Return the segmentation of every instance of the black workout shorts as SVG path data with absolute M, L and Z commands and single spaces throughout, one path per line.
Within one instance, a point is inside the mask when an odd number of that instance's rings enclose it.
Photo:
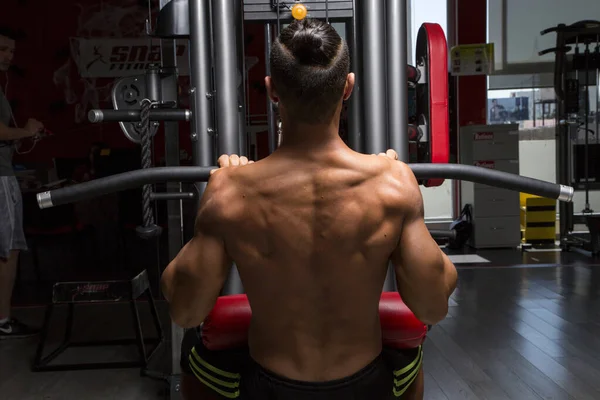
M 358 372 L 348 377 L 334 381 L 314 383 L 296 381 L 279 376 L 261 367 L 250 357 L 248 349 L 220 351 L 211 351 L 205 348 L 198 334 L 194 329 L 186 332 L 182 345 L 181 367 L 184 373 L 195 376 L 202 384 L 225 399 L 257 400 L 272 399 L 299 400 L 342 399 L 350 398 L 360 400 L 390 400 L 400 398 L 416 378 L 422 364 L 422 348 L 403 350 L 387 348 L 371 363 Z

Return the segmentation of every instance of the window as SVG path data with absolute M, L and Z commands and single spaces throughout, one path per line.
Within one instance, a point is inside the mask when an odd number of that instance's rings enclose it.
M 539 56 L 538 51 L 555 46 L 556 34 L 552 33 L 541 35 L 541 31 L 561 23 L 568 25 L 581 20 L 597 20 L 600 13 L 600 1 L 594 0 L 488 0 L 488 42 L 493 42 L 495 46 L 496 69 L 503 73 L 516 74 L 525 72 L 540 73 L 552 73 L 553 54 Z
M 519 124 L 519 129 L 528 129 L 546 127 L 552 127 L 555 125 L 556 105 L 554 89 L 550 88 L 520 88 L 522 89 L 504 90 L 489 90 L 488 95 L 487 116 L 488 124 Z
M 423 23 L 437 23 L 442 27 L 443 31 L 447 33 L 447 0 L 432 0 L 426 1 L 410 0 L 410 20 L 411 26 L 409 30 L 411 37 L 409 38 L 411 45 L 409 48 L 412 53 L 408 56 L 409 63 L 414 63 L 416 44 L 418 32 Z
M 411 25 L 409 30 L 411 38 L 409 38 L 411 45 L 409 48 L 412 53 L 408 56 L 409 63 L 414 64 L 417 35 L 422 24 L 426 22 L 439 24 L 446 33 L 447 31 L 447 0 L 432 0 L 426 1 L 410 0 L 410 19 Z M 443 222 L 451 220 L 453 215 L 453 197 L 452 192 L 453 182 L 447 179 L 441 187 L 431 188 L 423 188 L 421 189 L 425 206 L 425 217 L 428 222 Z

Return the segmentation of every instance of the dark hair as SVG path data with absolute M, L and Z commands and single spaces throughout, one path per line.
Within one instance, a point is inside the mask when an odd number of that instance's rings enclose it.
M 330 24 L 316 20 L 307 19 L 294 22 L 284 29 L 272 46 L 270 63 L 271 67 L 271 78 L 281 102 L 286 106 L 294 110 L 294 119 L 301 122 L 310 123 L 325 123 L 329 122 L 342 99 L 350 66 L 350 59 L 347 45 Z
M 0 27 L 0 36 L 3 36 L 13 40 L 17 40 L 17 34 L 12 30 L 8 28 L 1 26 Z

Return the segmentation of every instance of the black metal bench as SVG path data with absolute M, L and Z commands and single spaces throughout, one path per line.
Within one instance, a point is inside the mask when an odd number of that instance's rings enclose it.
M 152 357 L 164 341 L 164 335 L 151 291 L 147 271 L 145 270 L 130 280 L 81 282 L 59 282 L 54 285 L 52 302 L 47 306 L 39 344 L 36 353 L 33 365 L 33 371 L 54 371 L 100 369 L 121 368 L 141 368 L 143 373 Z M 135 338 L 126 339 L 102 340 L 76 342 L 71 341 L 75 304 L 86 304 L 104 302 L 126 302 L 130 302 Z M 49 364 L 66 350 L 71 347 L 121 346 L 119 345 L 137 345 L 139 356 L 138 360 L 111 362 L 93 362 L 73 364 Z M 44 355 L 49 329 L 55 305 L 68 305 L 65 334 L 62 343 L 48 355 Z M 143 294 L 147 298 L 156 331 L 158 337 L 144 338 L 137 305 L 137 301 Z M 147 344 L 152 345 L 150 349 L 146 348 Z

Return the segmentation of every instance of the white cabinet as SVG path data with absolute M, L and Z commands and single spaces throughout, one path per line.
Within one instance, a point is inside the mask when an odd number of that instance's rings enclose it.
M 471 203 L 473 210 L 473 232 L 468 244 L 475 248 L 492 248 L 515 247 L 519 245 L 521 238 L 520 227 L 519 192 L 463 181 L 460 186 L 461 206 Z M 519 138 L 518 125 L 478 125 L 462 127 L 460 131 L 459 144 L 459 163 L 494 169 L 515 174 L 519 174 Z

